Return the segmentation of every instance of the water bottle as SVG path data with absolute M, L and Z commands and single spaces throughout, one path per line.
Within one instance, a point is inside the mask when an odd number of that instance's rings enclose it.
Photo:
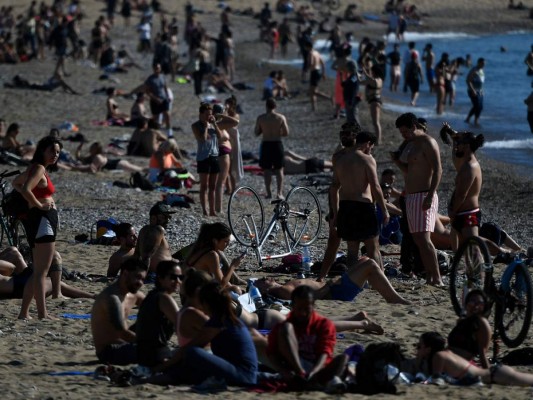
M 311 269 L 312 262 L 311 261 L 311 254 L 309 248 L 306 244 L 303 248 L 302 255 L 302 269 L 306 274 L 310 273 Z
M 264 307 L 266 303 L 264 303 L 260 292 L 258 288 L 251 284 L 251 289 L 249 293 L 249 295 L 251 299 L 254 303 L 256 310 L 258 310 Z

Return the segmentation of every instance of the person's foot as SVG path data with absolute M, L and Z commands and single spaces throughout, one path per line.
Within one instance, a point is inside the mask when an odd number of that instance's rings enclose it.
M 366 312 L 364 311 L 360 311 L 353 316 L 353 320 L 356 321 L 362 321 L 369 318 Z
M 29 320 L 33 319 L 32 317 L 27 314 L 19 314 L 19 316 L 17 318 L 20 320 Z
M 380 325 L 373 321 L 368 318 L 364 318 L 366 319 L 362 322 L 366 323 L 364 329 L 363 327 L 363 331 L 372 334 L 382 335 L 384 334 L 384 330 Z

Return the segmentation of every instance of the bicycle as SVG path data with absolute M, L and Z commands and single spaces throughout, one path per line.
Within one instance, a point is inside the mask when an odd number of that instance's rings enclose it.
M 1 193 L 0 207 L 2 211 L 0 214 L 0 244 L 1 248 L 5 248 L 7 246 L 16 246 L 26 262 L 30 263 L 32 259 L 32 252 L 23 223 L 20 219 L 6 212 L 6 204 L 8 199 L 9 193 L 6 193 L 8 184 L 6 178 L 20 174 L 18 170 L 10 172 L 6 170 L 0 173 L 0 195 Z M 7 243 L 3 243 L 5 238 Z
M 464 300 L 468 291 L 475 289 L 483 290 L 489 300 L 489 310 L 495 304 L 494 330 L 493 341 L 494 360 L 496 359 L 498 350 L 497 340 L 501 336 L 502 341 L 510 348 L 518 347 L 525 339 L 531 324 L 533 304 L 533 292 L 531 280 L 523 255 L 518 255 L 504 268 L 500 277 L 496 278 L 494 272 L 495 268 L 492 262 L 485 241 L 478 237 L 469 237 L 459 248 L 455 254 L 450 273 L 450 292 L 451 300 L 454 310 L 458 316 L 463 316 L 465 307 Z
M 317 197 L 310 189 L 303 187 L 295 187 L 288 192 L 286 199 L 271 200 L 274 210 L 270 222 L 265 230 L 265 217 L 263 204 L 255 190 L 247 186 L 241 186 L 232 193 L 228 205 L 228 220 L 230 228 L 236 240 L 243 246 L 254 250 L 260 269 L 263 265 L 263 261 L 284 257 L 293 253 L 297 246 L 308 246 L 315 242 L 321 229 L 321 209 Z M 280 228 L 282 232 L 284 250 L 278 254 L 262 255 L 262 249 L 268 239 L 273 237 Z

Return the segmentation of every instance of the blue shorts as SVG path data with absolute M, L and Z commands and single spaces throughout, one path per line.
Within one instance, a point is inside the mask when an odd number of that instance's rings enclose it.
M 357 295 L 364 290 L 354 283 L 349 277 L 347 273 L 344 273 L 341 277 L 341 283 L 330 285 L 330 291 L 332 300 L 353 301 Z

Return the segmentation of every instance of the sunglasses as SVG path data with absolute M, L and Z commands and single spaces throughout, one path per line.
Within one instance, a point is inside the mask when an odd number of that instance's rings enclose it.
M 184 275 L 173 274 L 169 274 L 168 276 L 170 279 L 171 280 L 175 281 L 180 280 L 178 281 L 183 281 L 184 277 Z

